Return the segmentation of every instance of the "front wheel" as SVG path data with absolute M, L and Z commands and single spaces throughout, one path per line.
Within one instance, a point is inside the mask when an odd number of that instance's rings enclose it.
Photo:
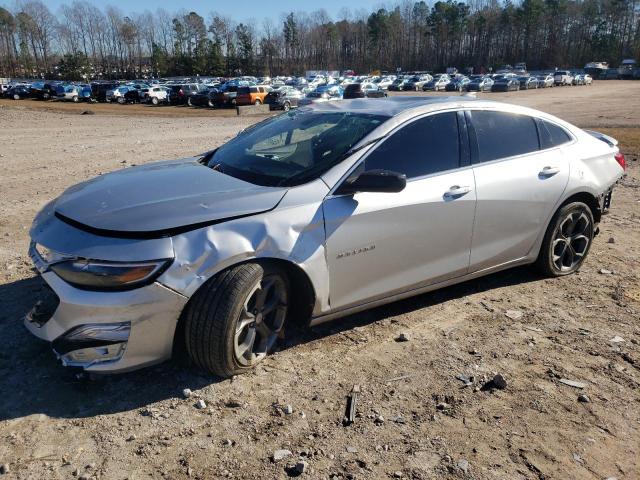
M 152 105 L 156 106 L 157 105 L 159 104 L 159 99 L 156 97 L 152 97 L 151 101 Z
M 545 275 L 554 277 L 567 275 L 573 273 L 579 269 L 586 258 L 591 246 L 595 231 L 592 211 L 587 205 L 581 202 L 574 202 L 564 206 L 558 210 L 551 221 L 546 232 L 536 264 L 537 269 Z
M 73 103 L 78 103 L 79 101 L 79 97 L 75 95 L 72 98 Z
M 284 103 L 283 108 L 284 111 L 287 112 L 291 109 L 291 105 L 288 101 Z
M 185 313 L 185 339 L 188 354 L 198 366 L 221 377 L 228 377 L 245 372 L 251 369 L 272 351 L 276 343 L 284 335 L 284 326 L 288 311 L 290 288 L 288 278 L 283 270 L 273 266 L 254 263 L 245 263 L 224 271 L 204 285 L 191 301 Z
M 254 103 L 254 105 L 256 105 L 257 106 L 262 104 L 261 100 L 260 99 L 256 99 Z

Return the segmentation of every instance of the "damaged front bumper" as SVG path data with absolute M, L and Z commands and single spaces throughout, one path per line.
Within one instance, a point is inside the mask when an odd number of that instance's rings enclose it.
M 188 299 L 157 282 L 143 287 L 121 292 L 102 292 L 82 290 L 71 286 L 51 271 L 44 271 L 41 276 L 51 290 L 45 289 L 45 299 L 40 300 L 25 317 L 24 324 L 32 334 L 52 344 L 53 350 L 65 366 L 79 367 L 91 372 L 113 373 L 126 371 L 161 362 L 169 358 L 172 354 L 174 334 L 178 319 Z

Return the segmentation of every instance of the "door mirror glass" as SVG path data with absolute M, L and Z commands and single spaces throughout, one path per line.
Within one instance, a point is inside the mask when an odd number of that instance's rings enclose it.
M 347 179 L 339 188 L 335 194 L 352 194 L 358 192 L 373 192 L 396 193 L 402 191 L 406 186 L 406 175 L 387 170 L 377 169 L 363 172 L 353 179 Z

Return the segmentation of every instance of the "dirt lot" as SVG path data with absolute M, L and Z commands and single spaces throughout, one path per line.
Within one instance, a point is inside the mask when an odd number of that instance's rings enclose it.
M 257 118 L 185 108 L 167 107 L 44 104 L 33 101 L 0 101 L 0 339 L 0 464 L 9 470 L 2 478 L 58 479 L 227 478 L 286 478 L 297 474 L 292 467 L 302 459 L 308 467 L 301 478 L 528 479 L 640 479 L 640 166 L 640 82 L 608 81 L 592 86 L 485 95 L 492 98 L 539 108 L 585 127 L 595 127 L 618 138 L 631 168 L 615 192 L 611 213 L 605 217 L 587 263 L 578 274 L 560 279 L 542 279 L 524 267 L 383 307 L 295 335 L 285 348 L 248 375 L 224 382 L 171 362 L 139 372 L 91 381 L 78 379 L 57 364 L 48 346 L 28 335 L 20 319 L 36 299 L 40 287 L 26 254 L 29 225 L 37 210 L 71 184 L 108 171 L 154 160 L 196 154 L 222 142 Z M 346 396 L 355 383 L 362 387 L 355 424 L 342 427 Z M 479 386 L 499 372 L 508 382 L 504 390 L 482 391 Z M 583 390 L 560 383 L 560 378 L 584 382 Z M 277 462 L 271 456 L 281 448 L 293 453 Z M 473 384 L 465 387 L 458 375 L 473 377 Z M 522 313 L 521 318 L 508 318 L 507 309 Z M 194 390 L 191 399 L 182 398 L 183 388 Z M 580 393 L 588 396 L 589 403 L 577 401 Z M 194 408 L 201 397 L 208 408 Z M 89 107 L 96 115 L 79 116 Z M 394 341 L 403 332 L 407 342 Z

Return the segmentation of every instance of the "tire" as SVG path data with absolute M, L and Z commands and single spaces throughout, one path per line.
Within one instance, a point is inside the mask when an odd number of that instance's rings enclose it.
M 214 108 L 214 103 L 210 100 L 209 101 L 208 99 L 207 104 L 209 108 Z
M 14 94 L 13 97 L 14 100 L 20 100 L 20 95 L 18 94 Z
M 555 277 L 569 275 L 579 269 L 587 257 L 593 240 L 595 229 L 593 213 L 587 205 L 581 202 L 572 202 L 560 208 L 553 217 L 547 229 L 535 266 L 544 276 Z
M 191 300 L 185 312 L 184 335 L 187 353 L 196 365 L 205 370 L 221 377 L 228 377 L 249 371 L 267 355 L 284 333 L 284 326 L 289 309 L 290 288 L 288 279 L 284 271 L 268 264 L 244 263 L 226 270 L 212 279 L 202 287 Z M 266 313 L 257 313 L 262 294 Z
M 191 97 L 188 97 L 187 100 L 187 106 L 191 107 L 193 106 L 191 101 Z
M 44 93 L 43 96 L 43 100 L 49 100 L 50 96 L 48 93 Z
M 159 103 L 159 99 L 156 97 L 152 97 L 151 100 L 152 105 L 157 106 Z
M 79 97 L 76 95 L 75 94 L 72 98 L 72 100 L 74 103 L 78 103 L 79 101 Z
M 125 98 L 123 97 L 118 97 L 117 99 L 117 103 L 122 105 L 125 104 Z
M 254 103 L 254 105 L 261 105 L 262 103 L 260 99 L 256 99 Z
M 286 101 L 283 106 L 283 110 L 286 112 L 290 111 L 291 107 L 291 106 L 290 102 Z

